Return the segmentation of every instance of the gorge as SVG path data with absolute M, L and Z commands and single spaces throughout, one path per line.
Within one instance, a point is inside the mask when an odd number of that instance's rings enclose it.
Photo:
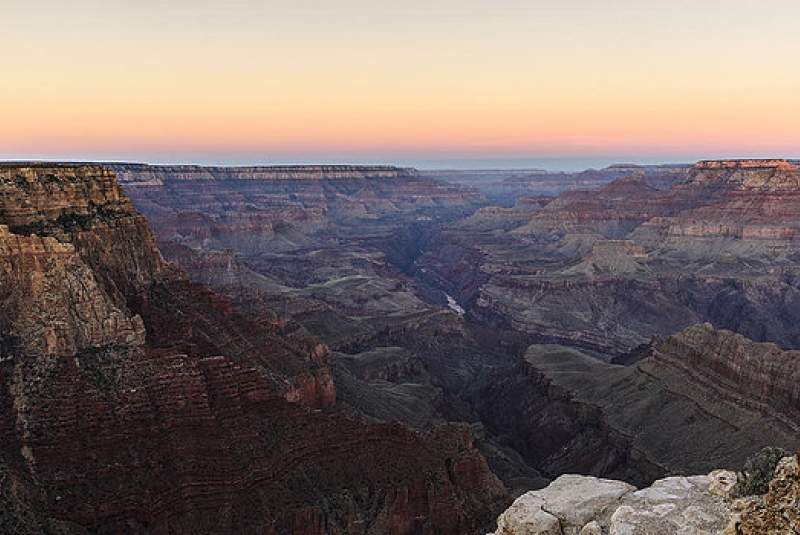
M 194 166 L 5 164 L 0 169 L 0 376 L 3 498 L 14 522 L 56 532 L 238 531 L 276 533 L 485 533 L 513 498 L 568 473 L 617 478 L 644 487 L 663 477 L 739 468 L 746 458 L 766 444 L 797 450 L 800 439 L 800 358 L 798 248 L 800 173 L 793 163 L 781 161 L 700 162 L 693 166 L 622 166 L 565 176 L 491 174 L 477 189 L 449 174 L 390 167 L 327 166 L 208 168 Z

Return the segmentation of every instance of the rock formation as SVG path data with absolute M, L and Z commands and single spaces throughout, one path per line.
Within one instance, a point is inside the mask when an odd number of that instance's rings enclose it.
M 566 191 L 542 207 L 523 213 L 518 210 L 480 212 L 464 223 L 454 224 L 433 238 L 432 245 L 416 262 L 414 274 L 456 298 L 470 318 L 483 324 L 524 331 L 543 342 L 566 343 L 612 355 L 619 354 L 648 341 L 654 335 L 668 335 L 695 323 L 706 322 L 740 333 L 756 341 L 771 341 L 786 349 L 800 348 L 800 272 L 797 267 L 800 221 L 800 169 L 785 160 L 703 161 L 694 166 L 683 180 L 664 190 L 651 187 L 641 173 L 619 178 L 598 190 Z M 438 245 L 457 242 L 461 250 L 455 263 L 447 261 L 451 253 Z M 461 259 L 470 259 L 470 279 L 465 281 L 464 270 L 451 268 Z
M 755 343 L 729 331 L 715 331 L 707 325 L 696 325 L 663 340 L 656 340 L 649 349 L 638 351 L 646 357 L 629 366 L 611 365 L 571 348 L 546 345 L 530 346 L 521 369 L 504 377 L 496 377 L 475 395 L 479 414 L 500 443 L 511 445 L 533 466 L 550 478 L 571 471 L 626 480 L 640 486 L 669 474 L 702 473 L 718 467 L 737 469 L 761 447 L 775 445 L 794 450 L 800 441 L 796 410 L 791 397 L 800 367 L 795 351 L 780 351 L 773 344 Z
M 732 518 L 731 495 L 737 475 L 729 471 L 715 471 L 706 476 L 672 477 L 658 480 L 649 487 L 639 490 L 627 483 L 588 476 L 563 475 L 544 489 L 527 493 L 516 500 L 513 505 L 498 518 L 498 527 L 494 535 L 623 535 L 631 534 L 664 535 L 680 533 L 722 533 Z
M 767 494 L 760 496 L 745 498 L 736 501 L 733 506 L 734 516 L 724 535 L 753 535 L 766 533 L 784 535 L 800 533 L 800 459 L 799 454 L 792 457 L 787 457 L 781 460 L 776 469 Z
M 68 531 L 116 532 L 405 533 L 419 532 L 474 533 L 505 495 L 501 484 L 488 470 L 465 425 L 442 425 L 417 433 L 398 423 L 370 423 L 337 404 L 328 348 L 284 322 L 239 312 L 226 299 L 195 283 L 161 257 L 143 217 L 137 213 L 109 170 L 94 166 L 8 165 L 0 167 L 0 473 L 17 511 L 14 522 L 34 521 Z
M 655 344 L 654 359 L 680 369 L 694 380 L 715 391 L 720 395 L 768 413 L 800 431 L 800 422 L 795 416 L 800 413 L 800 351 L 782 351 L 777 345 L 766 343 L 756 343 L 734 332 L 715 330 L 709 323 L 690 327 L 677 334 Z
M 652 165 L 616 164 L 603 169 L 589 169 L 579 172 L 550 172 L 543 170 L 436 170 L 423 171 L 423 175 L 450 182 L 465 184 L 475 187 L 485 194 L 492 203 L 509 208 L 520 198 L 540 196 L 556 196 L 566 191 L 580 189 L 597 189 L 617 179 L 633 175 L 641 176 L 649 185 L 659 189 L 665 189 L 684 178 L 691 166 L 682 164 L 670 165 Z
M 337 236 L 366 230 L 364 224 L 368 223 L 370 234 L 389 232 L 396 227 L 398 218 L 407 223 L 450 212 L 456 216 L 472 210 L 484 201 L 482 196 L 473 189 L 420 177 L 415 170 L 394 167 L 332 166 L 242 167 L 152 166 L 136 164 L 111 164 L 122 184 L 139 209 L 146 214 L 155 232 L 163 238 L 179 238 L 182 242 L 220 249 L 229 247 L 244 255 L 301 247 L 306 243 L 293 241 L 303 234 L 332 232 Z
M 797 456 L 784 458 L 777 467 L 768 492 L 765 496 L 738 498 L 737 473 L 718 469 L 705 476 L 671 477 L 655 481 L 651 486 L 639 490 L 623 482 L 578 475 L 563 475 L 544 489 L 527 493 L 519 498 L 498 518 L 495 535 L 668 535 L 679 533 L 702 533 L 712 535 L 794 534 L 800 532 L 800 469 Z
M 470 189 L 439 183 L 407 170 L 381 168 L 379 177 L 369 178 L 370 169 L 347 168 L 215 169 L 123 165 L 118 168 L 137 205 L 153 218 L 165 255 L 184 264 L 194 278 L 221 290 L 240 308 L 294 337 L 302 337 L 304 327 L 330 344 L 339 398 L 370 417 L 399 420 L 421 428 L 449 419 L 483 422 L 497 456 L 489 460 L 499 473 L 514 474 L 500 454 L 523 459 L 534 481 L 573 470 L 645 484 L 675 471 L 706 471 L 716 466 L 737 466 L 771 435 L 791 448 L 796 435 L 784 404 L 794 399 L 790 376 L 771 391 L 761 373 L 774 377 L 777 363 L 762 370 L 757 359 L 732 358 L 724 351 L 692 357 L 665 349 L 655 358 L 652 337 L 689 344 L 690 330 L 673 340 L 666 337 L 703 321 L 787 348 L 800 347 L 800 274 L 793 236 L 798 222 L 796 172 L 789 163 L 756 161 L 653 168 L 626 165 L 580 174 L 577 186 L 605 184 L 600 190 L 569 189 L 554 199 L 539 196 L 496 207 L 481 207 L 483 199 Z M 592 357 L 558 349 L 551 361 L 535 350 L 519 365 L 514 352 L 532 342 L 565 344 L 584 348 Z M 506 185 L 542 187 L 568 179 L 538 173 L 514 178 Z M 592 356 L 607 360 L 615 355 L 630 363 L 651 356 L 629 368 L 606 367 Z M 482 188 L 499 177 L 497 173 L 461 178 Z M 591 372 L 589 378 L 558 367 L 557 359 Z M 364 373 L 360 364 L 384 359 L 374 373 Z M 466 312 L 464 319 L 441 310 L 447 307 Z

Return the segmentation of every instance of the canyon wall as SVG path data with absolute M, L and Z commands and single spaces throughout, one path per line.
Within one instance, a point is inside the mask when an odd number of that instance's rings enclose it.
M 339 404 L 329 365 L 331 354 L 324 345 L 271 314 L 249 315 L 235 309 L 227 299 L 187 279 L 183 271 L 164 261 L 144 220 L 106 168 L 94 166 L 5 165 L 0 170 L 0 454 L 11 492 L 37 514 L 76 531 L 117 532 L 404 533 L 476 533 L 506 495 L 474 446 L 466 425 L 448 424 L 417 433 L 398 423 L 371 423 Z
M 397 220 L 422 222 L 449 213 L 454 216 L 473 209 L 483 202 L 483 197 L 471 188 L 432 180 L 421 176 L 413 169 L 390 167 L 346 166 L 223 167 L 169 166 L 149 166 L 137 164 L 112 164 L 122 184 L 139 209 L 144 212 L 158 235 L 212 248 L 232 248 L 245 255 L 302 247 L 309 243 L 301 235 L 312 233 L 325 233 L 341 237 L 368 229 L 373 234 L 386 233 L 397 227 Z
M 773 344 L 753 342 L 731 331 L 717 331 L 702 323 L 637 350 L 637 361 L 629 365 L 608 364 L 572 348 L 550 345 L 531 345 L 519 372 L 495 379 L 476 394 L 479 410 L 490 431 L 514 447 L 547 477 L 572 472 L 622 479 L 640 486 L 662 476 L 708 472 L 715 468 L 737 469 L 761 447 L 778 445 L 793 452 L 800 443 L 795 388 L 800 365 L 796 351 L 782 351 Z
M 558 197 L 521 199 L 510 208 L 484 207 L 469 191 L 411 177 L 358 182 L 358 188 L 349 189 L 347 177 L 294 181 L 209 178 L 205 183 L 166 173 L 154 187 L 130 174 L 128 181 L 136 202 L 164 224 L 158 227 L 166 252 L 189 268 L 194 276 L 224 290 L 241 309 L 260 310 L 280 303 L 281 311 L 332 344 L 337 376 L 349 404 L 374 417 L 399 419 L 419 427 L 450 418 L 484 421 L 491 446 L 522 457 L 531 472 L 553 478 L 571 469 L 645 484 L 671 471 L 708 469 L 742 461 L 761 439 L 760 415 L 771 406 L 758 361 L 729 361 L 739 371 L 725 369 L 726 353 L 692 360 L 684 368 L 652 357 L 629 368 L 591 370 L 619 387 L 620 396 L 611 395 L 602 384 L 565 381 L 576 375 L 529 357 L 515 367 L 513 353 L 532 342 L 567 344 L 606 360 L 649 342 L 655 334 L 663 338 L 705 321 L 787 348 L 800 345 L 800 300 L 792 228 L 797 225 L 795 170 L 782 162 L 756 161 L 649 170 L 624 165 L 584 178 L 615 179 L 598 191 L 566 191 Z M 399 359 L 379 372 L 392 380 L 360 378 L 349 366 L 372 355 L 391 355 L 393 345 L 411 352 L 426 372 L 413 377 L 389 371 L 410 361 Z M 291 218 L 293 206 L 305 214 L 320 214 L 323 225 L 313 227 L 291 222 L 261 234 L 242 222 L 281 216 Z M 752 400 L 743 414 L 692 397 L 694 388 L 709 395 Z M 767 431 L 790 445 L 796 435 L 780 412 L 771 412 Z M 408 200 L 415 190 L 441 200 L 438 212 Z M 582 371 L 584 365 L 569 350 L 554 357 Z M 437 310 L 430 300 L 464 309 L 465 318 Z M 224 243 L 218 230 L 221 220 L 231 222 L 233 238 Z M 745 377 L 753 385 L 736 389 L 732 378 L 719 382 L 717 377 Z M 758 431 L 734 433 L 745 421 Z M 397 211 L 375 210 L 380 203 L 391 203 Z M 687 431 L 708 437 L 697 445 Z M 654 351 L 647 346 L 627 363 Z M 606 408 L 595 398 L 617 400 Z M 720 371 L 704 368 L 715 361 Z M 786 402 L 779 392 L 774 405 Z M 293 323 L 275 318 L 287 329 Z M 399 399 L 415 410 L 402 409 Z
M 485 324 L 516 329 L 546 342 L 573 344 L 606 354 L 619 354 L 649 340 L 655 334 L 666 336 L 694 323 L 705 322 L 740 333 L 756 341 L 771 341 L 786 349 L 800 347 L 800 284 L 798 236 L 800 228 L 800 169 L 784 160 L 700 161 L 681 181 L 666 189 L 653 188 L 638 174 L 622 177 L 596 191 L 568 191 L 526 214 L 519 209 L 492 213 L 483 211 L 442 231 L 415 265 L 415 275 L 455 296 L 470 318 Z M 459 244 L 456 263 L 448 261 L 447 243 Z M 471 263 L 468 272 L 460 267 L 460 258 Z

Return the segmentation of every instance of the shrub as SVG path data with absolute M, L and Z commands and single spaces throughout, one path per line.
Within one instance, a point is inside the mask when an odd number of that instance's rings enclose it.
M 775 469 L 779 461 L 786 456 L 791 456 L 792 453 L 780 447 L 764 447 L 754 455 L 747 459 L 741 472 L 740 471 L 742 495 L 746 496 L 753 495 L 761 495 L 767 493 L 769 489 L 769 484 L 773 477 Z

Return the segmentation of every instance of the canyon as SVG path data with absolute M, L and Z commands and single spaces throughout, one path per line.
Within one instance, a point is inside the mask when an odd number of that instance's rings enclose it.
M 774 342 L 786 349 L 799 347 L 797 264 L 798 201 L 800 172 L 791 162 L 736 162 L 714 167 L 705 161 L 696 165 L 682 181 L 665 190 L 655 189 L 638 175 L 620 178 L 597 190 L 568 191 L 541 206 L 514 206 L 506 217 L 477 212 L 471 217 L 453 224 L 441 232 L 415 266 L 462 305 L 477 322 L 526 332 L 544 342 L 564 343 L 611 355 L 623 353 L 657 335 L 669 335 L 695 323 L 709 322 L 756 340 Z M 472 266 L 466 281 L 458 258 L 452 263 L 450 253 Z M 457 243 L 460 250 L 442 253 L 445 244 Z
M 181 269 L 164 261 L 142 215 L 138 214 L 109 169 L 100 166 L 3 166 L 0 170 L 0 294 L 2 474 L 7 485 L 3 524 L 36 533 L 47 527 L 65 532 L 188 532 L 333 533 L 338 532 L 403 533 L 418 532 L 473 533 L 505 499 L 504 487 L 487 468 L 464 424 L 442 424 L 417 432 L 397 422 L 370 422 L 338 403 L 327 347 L 280 318 L 251 316 L 236 310 L 227 299 L 188 279 Z
M 800 172 L 793 162 L 754 160 L 659 166 L 620 165 L 581 173 L 424 171 L 386 166 L 205 167 L 134 165 L 0 165 L 0 342 L 2 457 L 0 495 L 18 525 L 65 532 L 204 530 L 282 533 L 485 533 L 512 499 L 570 473 L 616 478 L 643 488 L 664 477 L 738 468 L 761 446 L 776 445 L 795 451 L 800 438 L 798 255 Z

